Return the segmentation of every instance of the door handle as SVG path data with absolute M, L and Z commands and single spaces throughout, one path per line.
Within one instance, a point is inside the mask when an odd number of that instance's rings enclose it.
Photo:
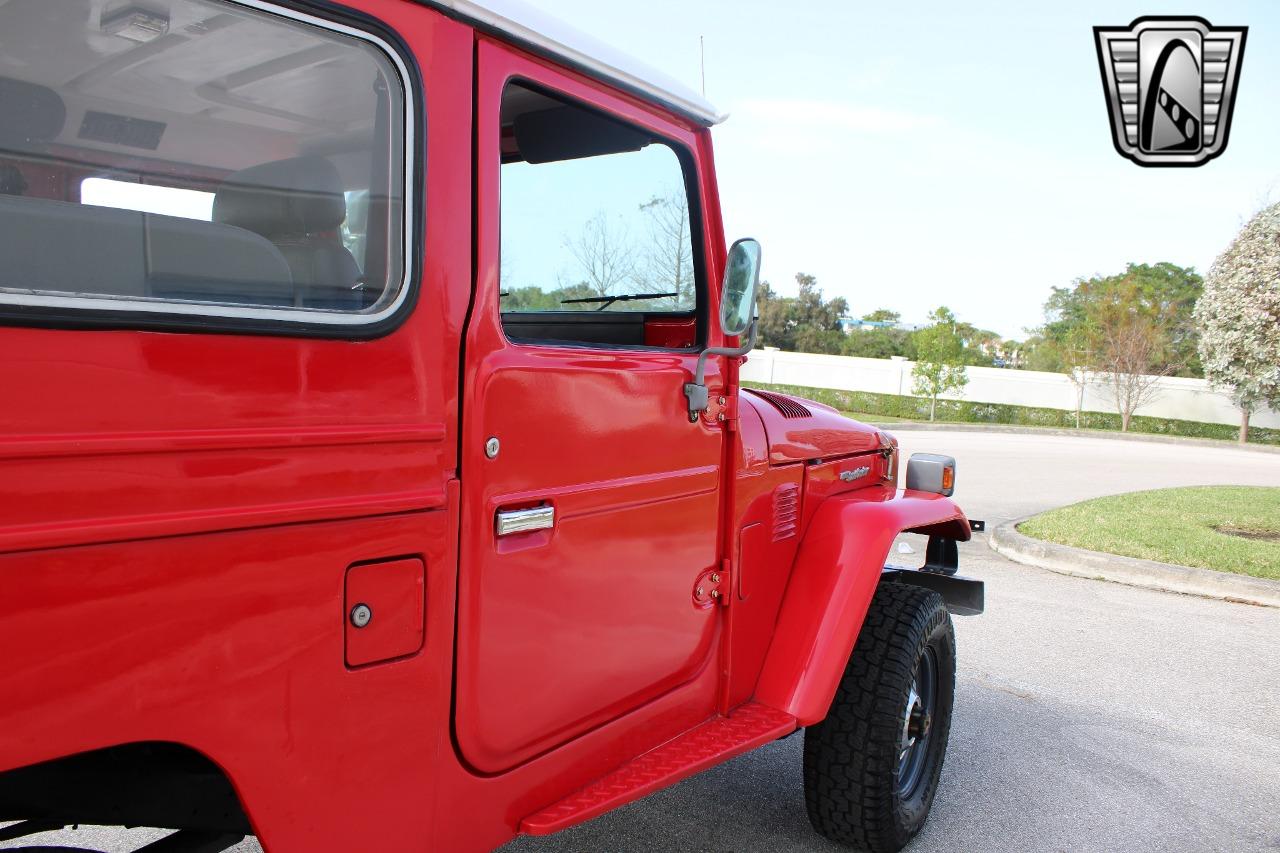
M 526 509 L 499 511 L 496 517 L 496 535 L 500 537 L 523 532 L 550 529 L 554 527 L 555 519 L 555 511 L 553 506 L 539 506 Z

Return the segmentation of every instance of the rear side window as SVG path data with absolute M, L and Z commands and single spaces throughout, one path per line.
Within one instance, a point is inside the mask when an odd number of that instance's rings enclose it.
M 146 4 L 12 0 L 0 3 L 0 305 L 302 321 L 342 326 L 369 323 L 392 313 L 405 297 L 410 227 L 407 199 L 412 105 L 401 60 L 372 35 L 275 7 L 210 0 L 173 0 Z

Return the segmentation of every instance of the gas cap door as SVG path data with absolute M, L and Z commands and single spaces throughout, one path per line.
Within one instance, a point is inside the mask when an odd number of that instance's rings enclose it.
M 419 558 L 404 558 L 352 565 L 347 571 L 342 619 L 345 627 L 345 661 L 348 667 L 366 666 L 412 655 L 422 648 L 424 633 L 425 593 L 425 565 Z

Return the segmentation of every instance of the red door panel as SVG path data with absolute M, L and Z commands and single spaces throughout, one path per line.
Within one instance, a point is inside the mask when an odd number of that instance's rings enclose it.
M 571 366 L 509 364 L 494 371 L 484 386 L 481 436 L 499 436 L 502 451 L 482 468 L 484 483 L 467 492 L 468 517 L 459 660 L 458 731 L 470 762 L 493 770 L 529 757 L 688 680 L 708 657 L 715 623 L 712 612 L 692 606 L 694 577 L 716 562 L 716 522 L 719 503 L 718 430 L 687 423 L 677 389 L 684 379 L 678 364 L 626 365 L 610 355 L 576 353 L 572 359 L 596 364 Z M 493 518 L 500 509 L 550 503 L 556 513 L 554 529 L 496 538 Z M 577 412 L 562 403 L 584 395 L 599 402 L 600 411 Z
M 639 708 L 698 675 L 712 659 L 721 615 L 692 601 L 695 578 L 718 563 L 723 428 L 712 416 L 690 424 L 681 387 L 692 376 L 696 354 L 510 343 L 502 332 L 497 301 L 500 180 L 500 99 L 506 80 L 517 76 L 645 126 L 700 156 L 695 134 L 646 110 L 495 43 L 480 44 L 477 107 L 477 291 L 469 328 L 462 447 L 463 514 L 455 724 L 458 742 L 468 763 L 483 772 L 501 772 Z M 553 526 L 499 537 L 495 525 L 499 513 L 539 506 L 554 510 Z M 723 387 L 719 364 L 712 360 L 707 377 L 713 396 Z M 489 438 L 497 438 L 500 449 L 492 459 L 484 453 Z M 708 229 L 703 242 L 711 247 L 724 242 Z

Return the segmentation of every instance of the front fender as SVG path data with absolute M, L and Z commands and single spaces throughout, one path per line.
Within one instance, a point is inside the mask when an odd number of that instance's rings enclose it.
M 757 700 L 795 716 L 801 725 L 809 725 L 825 718 L 880 578 L 892 542 L 901 531 L 940 535 L 967 542 L 971 535 L 969 523 L 955 502 L 936 494 L 876 486 L 828 499 L 817 509 L 798 551 L 756 693 Z

